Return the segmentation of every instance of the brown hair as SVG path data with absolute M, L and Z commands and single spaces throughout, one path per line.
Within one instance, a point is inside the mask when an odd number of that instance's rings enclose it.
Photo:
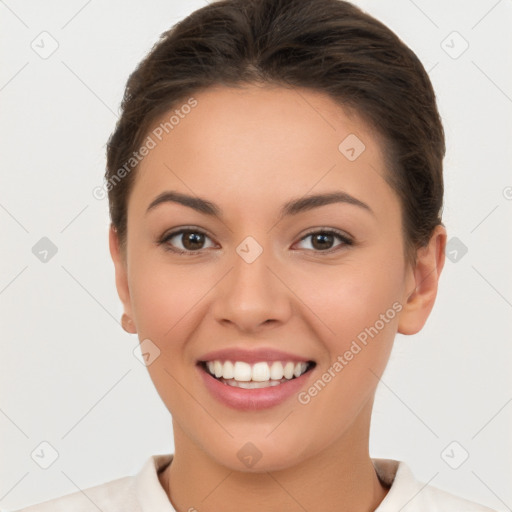
M 185 98 L 212 85 L 237 86 L 254 83 L 266 83 L 286 87 L 310 88 L 327 94 L 344 108 L 353 109 L 380 137 L 388 171 L 386 178 L 401 200 L 406 257 L 415 262 L 416 249 L 426 244 L 435 228 L 441 221 L 443 190 L 442 162 L 445 152 L 444 132 L 437 108 L 435 94 L 427 73 L 416 55 L 388 27 L 349 2 L 338 0 L 218 0 L 194 12 L 164 33 L 128 79 L 121 107 L 121 115 L 107 145 L 107 167 L 106 174 L 111 222 L 117 232 L 124 253 L 126 248 L 127 205 L 136 172 L 119 173 L 140 146 L 150 127 L 159 117 Z

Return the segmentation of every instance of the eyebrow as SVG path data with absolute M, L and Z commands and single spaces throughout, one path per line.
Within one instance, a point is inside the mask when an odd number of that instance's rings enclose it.
M 280 210 L 279 219 L 291 215 L 295 215 L 322 206 L 335 203 L 345 203 L 359 207 L 374 215 L 373 210 L 365 203 L 345 192 L 331 192 L 306 196 L 291 200 L 285 203 Z M 165 191 L 157 196 L 151 203 L 146 210 L 146 214 L 160 204 L 169 202 L 176 203 L 189 207 L 199 212 L 204 214 L 221 218 L 223 214 L 222 210 L 215 204 L 205 199 L 188 195 L 174 191 Z

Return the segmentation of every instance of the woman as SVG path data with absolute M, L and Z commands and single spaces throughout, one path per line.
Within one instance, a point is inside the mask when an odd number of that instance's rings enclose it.
M 106 180 L 111 214 L 110 248 L 116 271 L 116 287 L 124 307 L 123 328 L 138 336 L 149 373 L 173 420 L 175 454 L 152 456 L 136 477 L 127 477 L 25 509 L 32 512 L 49 510 L 158 511 L 303 510 L 372 511 L 491 510 L 417 481 L 404 462 L 370 458 L 368 449 L 371 414 L 375 392 L 390 355 L 396 333 L 408 335 L 420 332 L 432 309 L 444 260 L 446 231 L 442 223 L 444 134 L 429 77 L 413 52 L 387 27 L 347 2 L 336 0 L 226 0 L 214 2 L 190 15 L 165 34 L 128 79 L 119 122 L 108 143 Z

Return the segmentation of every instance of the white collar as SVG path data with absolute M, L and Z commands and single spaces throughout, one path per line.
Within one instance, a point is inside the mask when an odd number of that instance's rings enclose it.
M 493 512 L 491 509 L 464 499 L 423 483 L 417 481 L 406 462 L 389 459 L 373 458 L 372 461 L 379 479 L 390 488 L 384 499 L 374 512 L 395 512 L 407 506 L 407 511 L 412 512 L 446 510 L 461 510 L 474 511 Z M 169 501 L 166 493 L 160 483 L 158 473 L 164 470 L 172 461 L 173 454 L 158 454 L 150 457 L 135 477 L 135 492 L 141 507 L 142 512 L 176 512 Z

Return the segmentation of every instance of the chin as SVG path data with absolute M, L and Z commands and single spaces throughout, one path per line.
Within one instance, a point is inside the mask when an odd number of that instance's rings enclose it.
M 279 446 L 269 440 L 264 433 L 259 436 L 253 436 L 251 441 L 247 440 L 252 436 L 245 436 L 245 441 L 230 440 L 230 442 L 221 447 L 217 445 L 212 452 L 211 445 L 206 453 L 218 464 L 225 467 L 231 471 L 250 473 L 259 473 L 272 472 L 284 470 L 299 464 L 309 457 L 304 451 L 304 439 L 297 441 L 296 445 L 283 445 L 281 442 Z

